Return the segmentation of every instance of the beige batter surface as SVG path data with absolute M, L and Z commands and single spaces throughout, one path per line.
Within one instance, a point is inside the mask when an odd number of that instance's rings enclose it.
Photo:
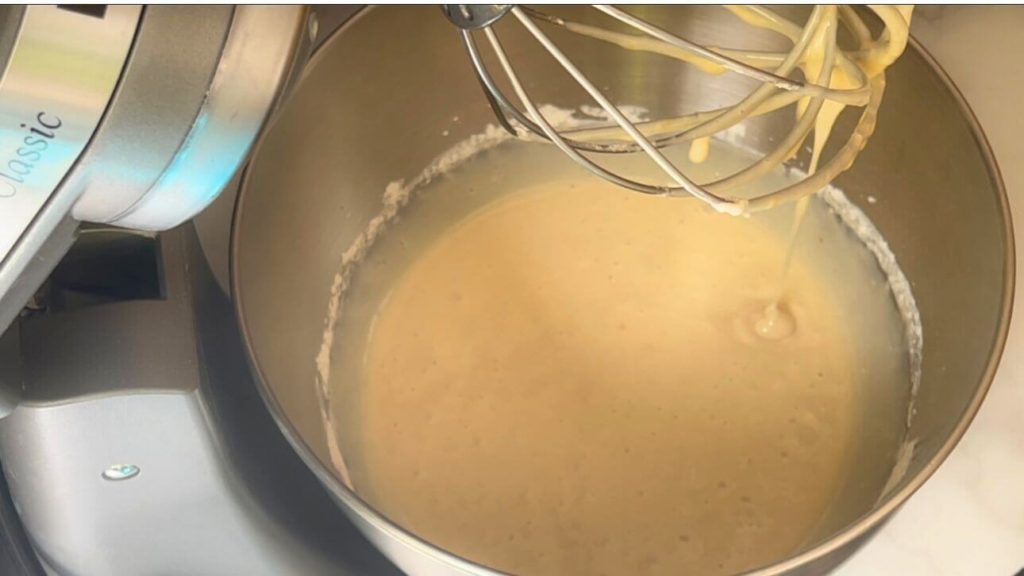
M 355 487 L 370 503 L 403 526 L 443 548 L 502 571 L 531 575 L 727 574 L 782 559 L 814 536 L 849 471 L 860 377 L 850 310 L 803 260 L 793 261 L 780 309 L 795 321 L 795 330 L 783 338 L 764 338 L 756 330 L 765 308 L 776 298 L 788 238 L 754 220 L 717 214 L 695 202 L 650 198 L 588 178 L 547 183 L 507 196 L 483 208 L 438 237 L 400 277 L 374 317 L 363 359 L 358 422 L 358 447 L 347 460 Z

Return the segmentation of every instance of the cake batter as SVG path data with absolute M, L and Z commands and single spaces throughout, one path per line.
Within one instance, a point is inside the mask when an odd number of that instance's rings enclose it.
M 789 243 L 789 225 L 776 217 L 737 218 L 716 213 L 696 202 L 647 197 L 583 175 L 541 182 L 479 201 L 479 207 L 442 231 L 397 233 L 366 269 L 365 287 L 355 286 L 342 332 L 349 386 L 337 398 L 346 464 L 356 491 L 389 518 L 437 546 L 500 571 L 524 575 L 735 573 L 785 558 L 818 536 L 858 454 L 865 396 L 874 385 L 906 390 L 906 354 L 898 314 L 872 263 L 820 206 L 807 234 L 822 234 L 819 243 L 846 243 L 845 252 L 829 245 L 838 269 L 808 254 L 794 256 L 780 299 L 779 272 Z M 436 185 L 424 202 L 466 203 L 455 183 L 477 182 L 471 173 Z M 904 405 L 896 402 L 877 437 L 898 447 Z M 720 171 L 730 155 L 718 150 L 703 168 Z M 880 330 L 873 344 L 864 346 L 863 330 Z M 412 212 L 408 228 L 428 219 Z M 363 303 L 370 292 L 387 295 Z

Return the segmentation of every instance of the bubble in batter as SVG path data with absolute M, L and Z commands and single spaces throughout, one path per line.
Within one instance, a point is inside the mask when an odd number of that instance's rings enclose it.
M 772 302 L 754 318 L 755 331 L 762 337 L 771 340 L 780 340 L 790 336 L 796 331 L 796 324 L 795 319 L 783 302 Z

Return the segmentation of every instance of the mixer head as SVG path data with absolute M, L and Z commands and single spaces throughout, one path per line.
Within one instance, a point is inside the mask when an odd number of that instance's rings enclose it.
M 787 52 L 769 52 L 699 45 L 615 7 L 596 4 L 593 8 L 628 29 L 628 33 L 561 18 L 530 8 L 506 5 L 446 5 L 442 10 L 457 27 L 476 74 L 500 123 L 515 136 L 533 135 L 549 141 L 587 170 L 620 186 L 648 194 L 696 197 L 722 213 L 741 214 L 763 210 L 816 193 L 849 167 L 873 133 L 885 83 L 883 71 L 901 55 L 908 41 L 911 8 L 900 6 L 871 6 L 884 28 L 876 36 L 856 8 L 848 6 L 815 6 L 804 24 L 795 23 L 768 8 L 752 6 L 724 6 L 747 25 L 774 31 L 792 45 Z M 734 105 L 641 122 L 629 117 L 594 84 L 542 29 L 548 25 L 630 50 L 670 57 L 692 64 L 707 74 L 738 74 L 756 81 L 759 85 Z M 605 126 L 567 129 L 550 121 L 527 92 L 493 25 L 509 18 L 519 23 L 601 108 L 611 123 Z M 733 174 L 700 185 L 688 177 L 661 150 L 668 146 L 691 142 L 691 159 L 701 161 L 709 139 L 755 117 L 790 106 L 796 107 L 792 127 L 769 152 Z M 738 188 L 752 186 L 798 154 L 813 131 L 812 152 L 804 178 L 751 199 L 735 194 Z M 587 155 L 645 153 L 667 177 L 666 183 L 642 182 L 606 168 Z M 823 161 L 822 154 L 839 113 L 848 106 L 861 108 L 860 116 L 844 143 Z M 522 108 L 512 103 L 491 74 L 477 45 L 477 35 L 482 33 Z M 844 27 L 853 41 L 850 46 L 840 47 L 839 28 Z

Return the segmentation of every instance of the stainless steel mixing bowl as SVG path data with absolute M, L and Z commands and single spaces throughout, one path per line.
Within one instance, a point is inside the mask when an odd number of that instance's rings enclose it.
M 392 180 L 412 177 L 455 142 L 479 131 L 494 120 L 464 57 L 455 32 L 436 7 L 389 7 L 363 10 L 321 47 L 296 91 L 258 147 L 241 192 L 233 234 L 232 285 L 253 366 L 268 403 L 287 437 L 343 508 L 375 544 L 402 569 L 415 574 L 491 573 L 420 540 L 384 518 L 346 487 L 331 466 L 314 389 L 315 363 L 332 279 L 343 251 L 379 210 L 383 189 Z M 910 436 L 919 440 L 907 472 L 895 489 L 878 499 L 895 459 L 895 445 L 864 440 L 865 451 L 818 538 L 793 554 L 759 570 L 767 575 L 788 572 L 816 573 L 833 564 L 897 509 L 940 465 L 966 429 L 990 384 L 1005 340 L 1013 291 L 1013 242 L 1007 202 L 996 165 L 980 128 L 958 92 L 930 57 L 914 44 L 891 70 L 878 130 L 852 170 L 840 178 L 838 185 L 867 213 L 888 240 L 914 290 L 924 326 L 923 377 Z M 722 105 L 751 88 L 731 75 L 708 77 L 670 60 L 632 53 L 580 38 L 557 37 L 599 86 L 609 86 L 614 101 L 645 105 L 655 116 Z M 587 102 L 533 44 L 508 29 L 503 38 L 516 62 L 530 62 L 524 79 L 542 100 L 568 108 Z M 718 8 L 691 8 L 675 20 L 681 33 L 701 43 L 726 46 L 735 33 L 745 35 L 760 48 L 775 47 L 776 38 L 748 27 Z M 764 150 L 788 119 L 766 118 L 750 124 L 745 144 Z M 879 396 L 872 412 L 879 418 L 897 418 L 901 408 Z

